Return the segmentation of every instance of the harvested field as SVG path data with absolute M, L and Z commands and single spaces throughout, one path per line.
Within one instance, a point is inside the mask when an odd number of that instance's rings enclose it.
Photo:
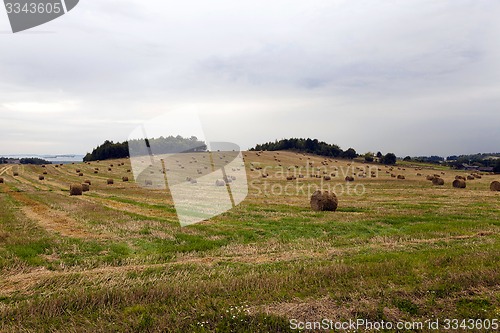
M 225 331 L 289 332 L 289 319 L 305 320 L 359 318 L 424 321 L 429 318 L 496 318 L 500 309 L 499 234 L 499 192 L 489 189 L 498 177 L 486 174 L 468 182 L 466 188 L 456 189 L 452 184 L 463 172 L 415 164 L 403 163 L 393 168 L 399 177 L 391 177 L 384 166 L 285 152 L 248 152 L 245 162 L 249 191 L 247 198 L 238 206 L 208 221 L 180 228 L 170 190 L 158 188 L 157 183 L 163 176 L 158 167 L 136 181 L 127 171 L 132 169 L 129 160 L 96 161 L 90 164 L 0 167 L 0 236 L 0 332 L 24 331 L 127 332 L 147 331 L 198 332 Z M 201 177 L 209 172 L 196 154 L 185 154 L 179 160 L 183 183 L 195 187 L 197 183 L 186 181 L 187 173 L 194 170 Z M 311 210 L 311 196 L 316 188 L 337 193 L 336 211 Z M 228 170 L 225 180 L 220 177 L 210 182 L 210 189 L 219 190 L 243 180 Z M 69 196 L 70 184 L 82 185 L 82 180 L 91 189 L 77 196 Z M 439 174 L 445 185 L 435 186 L 425 176 Z M 45 180 L 38 181 L 45 170 Z

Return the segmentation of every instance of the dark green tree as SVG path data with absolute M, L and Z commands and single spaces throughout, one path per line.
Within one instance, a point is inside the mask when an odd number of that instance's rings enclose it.
M 364 156 L 365 161 L 369 163 L 373 162 L 374 160 L 373 154 L 371 153 L 366 153 Z
M 356 158 L 358 156 L 356 152 L 353 148 L 350 148 L 346 150 L 342 155 L 343 158 L 352 159 Z
M 381 162 L 384 164 L 389 165 L 395 165 L 397 160 L 397 158 L 395 154 L 393 153 L 388 153 L 382 158 Z
M 498 159 L 495 165 L 493 170 L 496 174 L 500 173 L 500 159 Z

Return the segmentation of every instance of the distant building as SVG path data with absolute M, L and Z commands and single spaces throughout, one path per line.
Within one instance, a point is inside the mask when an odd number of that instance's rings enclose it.
M 489 172 L 493 172 L 494 168 L 492 167 L 483 167 L 475 166 L 467 164 L 462 164 L 461 167 L 461 169 L 468 171 L 474 171 Z
M 480 168 L 478 166 L 474 166 L 467 164 L 463 163 L 465 164 L 462 164 L 462 168 L 467 171 L 476 171 Z

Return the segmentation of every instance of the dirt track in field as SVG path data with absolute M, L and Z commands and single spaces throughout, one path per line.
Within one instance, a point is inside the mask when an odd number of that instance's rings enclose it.
M 32 199 L 31 199 L 21 192 L 12 192 L 11 195 L 17 202 L 23 204 L 22 211 L 26 217 L 36 222 L 41 227 L 50 232 L 58 233 L 63 236 L 67 237 L 86 238 L 101 238 L 102 236 L 91 233 L 82 226 L 82 223 L 77 221 L 64 212 L 53 209 Z

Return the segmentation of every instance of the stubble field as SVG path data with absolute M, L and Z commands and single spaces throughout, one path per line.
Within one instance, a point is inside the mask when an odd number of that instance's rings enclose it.
M 468 180 L 466 189 L 453 188 L 451 184 L 456 175 L 468 176 L 466 172 L 406 164 L 389 167 L 285 152 L 244 152 L 250 194 L 245 201 L 231 210 L 208 221 L 181 228 L 168 190 L 139 186 L 134 181 L 129 160 L 117 160 L 55 166 L 1 165 L 0 172 L 6 183 L 0 185 L 0 332 L 64 331 L 69 332 L 289 332 L 289 320 L 319 321 L 325 318 L 338 321 L 360 318 L 375 321 L 424 321 L 436 318 L 479 319 L 500 318 L 500 192 L 491 192 L 488 185 L 499 176 L 483 175 L 481 179 Z M 339 207 L 336 212 L 315 212 L 310 210 L 309 197 L 316 187 L 329 187 L 338 193 Z M 91 180 L 90 191 L 81 196 L 69 196 L 69 184 Z M 438 173 L 446 185 L 436 186 L 424 177 Z M 311 176 L 311 172 L 324 176 L 323 171 L 332 176 L 329 181 Z M 354 182 L 344 181 L 346 175 L 354 175 Z M 178 163 L 188 166 L 191 156 Z M 124 176 L 130 177 L 129 183 L 121 181 Z M 287 181 L 286 174 L 298 177 Z M 405 175 L 405 180 L 390 175 Z M 113 185 L 106 184 L 111 177 Z

